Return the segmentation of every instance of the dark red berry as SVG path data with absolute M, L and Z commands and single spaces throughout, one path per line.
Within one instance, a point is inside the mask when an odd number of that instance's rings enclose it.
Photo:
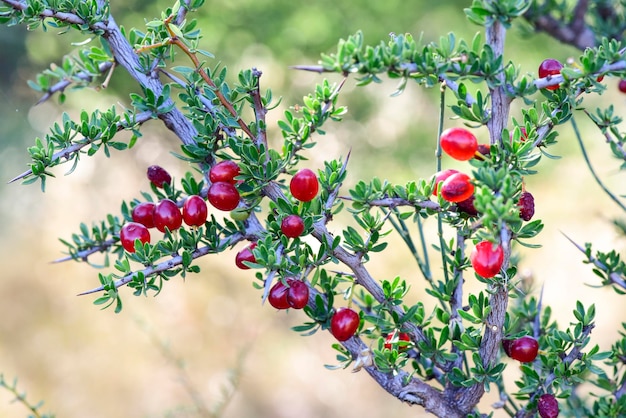
M 161 167 L 157 165 L 153 165 L 147 168 L 147 176 L 150 181 L 157 187 L 163 188 L 165 183 L 170 184 L 172 180 L 170 174 L 166 170 Z
M 201 197 L 197 195 L 193 195 L 188 197 L 183 206 L 182 210 L 182 214 L 184 222 L 189 226 L 200 226 L 204 224 L 206 220 L 208 215 L 208 211 L 207 206 L 205 200 Z
M 294 214 L 286 216 L 282 221 L 281 224 L 281 230 L 286 237 L 290 238 L 295 238 L 301 236 L 304 231 L 304 223 L 301 217 L 297 215 Z
M 540 65 L 538 70 L 538 74 L 540 78 L 544 78 L 553 75 L 559 75 L 563 66 L 558 60 L 552 59 L 545 59 Z M 551 86 L 546 87 L 546 89 L 551 90 L 555 90 L 559 88 L 559 84 Z
M 455 204 L 459 212 L 469 217 L 475 217 L 479 214 L 474 205 L 475 195 L 473 195 L 466 199 Z
M 359 314 L 350 308 L 340 307 L 331 318 L 330 331 L 335 338 L 340 341 L 346 341 L 354 335 L 358 328 L 360 321 Z
M 466 129 L 457 127 L 453 127 L 442 132 L 440 139 L 440 145 L 444 152 L 454 159 L 462 161 L 466 161 L 474 157 L 478 147 L 477 139 L 471 132 Z
M 477 150 L 473 158 L 477 160 L 483 161 L 489 158 L 491 150 L 491 145 L 489 144 L 479 144 L 477 148 Z
M 290 190 L 292 195 L 298 200 L 304 202 L 310 201 L 316 197 L 319 187 L 319 183 L 317 177 L 313 171 L 307 168 L 305 168 L 297 172 L 292 178 L 290 182 Z
M 408 347 L 410 341 L 410 337 L 407 333 L 395 331 L 389 334 L 388 334 L 385 340 L 384 348 L 389 349 L 397 345 L 399 351 L 405 351 Z
M 446 179 L 441 186 L 441 195 L 444 200 L 456 203 L 467 199 L 473 195 L 474 191 L 474 187 L 469 176 L 463 173 L 455 173 Z
M 539 344 L 535 339 L 529 336 L 524 336 L 520 338 L 512 340 L 503 340 L 502 342 L 505 353 L 512 359 L 525 363 L 534 361 L 538 353 Z
M 251 268 L 244 263 L 246 260 L 247 262 L 256 263 L 256 259 L 251 251 L 256 247 L 257 243 L 252 243 L 240 251 L 236 254 L 235 261 L 237 267 L 241 269 L 249 269 Z
M 437 196 L 440 183 L 444 182 L 447 178 L 454 174 L 458 173 L 458 170 L 452 169 L 446 169 L 438 172 L 432 177 L 434 177 L 433 186 L 433 193 L 432 191 L 433 196 Z
M 152 228 L 155 226 L 154 223 L 153 216 L 156 205 L 151 202 L 142 202 L 134 207 L 131 214 L 133 221 L 142 224 L 148 228 Z
M 535 211 L 534 200 L 534 196 L 529 192 L 525 191 L 521 193 L 518 203 L 520 214 L 520 218 L 525 221 L 529 221 L 533 216 Z
M 626 79 L 620 79 L 619 83 L 618 84 L 618 90 L 623 93 L 626 93 Z
M 210 186 L 207 197 L 209 202 L 216 208 L 223 211 L 229 211 L 233 210 L 238 206 L 240 199 L 239 192 L 233 184 L 225 182 L 216 182 Z
M 279 280 L 271 287 L 269 292 L 268 299 L 270 305 L 277 309 L 281 309 L 282 310 L 290 308 L 289 303 L 287 299 L 287 291 L 288 289 L 283 282 Z
M 240 174 L 240 169 L 238 165 L 233 161 L 229 160 L 224 160 L 212 166 L 209 172 L 209 178 L 212 183 L 223 182 L 234 184 L 236 183 L 235 177 Z
M 287 293 L 287 300 L 290 306 L 295 309 L 302 309 L 307 305 L 309 297 L 309 289 L 306 283 L 300 280 L 291 279 L 290 281 L 288 278 L 287 282 L 289 286 Z
M 175 231 L 181 227 L 183 219 L 181 212 L 175 202 L 169 199 L 164 199 L 156 205 L 153 217 L 155 226 L 160 232 L 165 232 L 166 228 L 170 231 Z
M 480 241 L 475 247 L 470 255 L 470 261 L 476 273 L 483 278 L 490 278 L 495 276 L 500 270 L 502 266 L 504 258 L 504 252 L 502 248 L 499 244 L 495 245 L 489 241 Z
M 539 397 L 538 403 L 538 411 L 541 418 L 554 418 L 558 417 L 559 413 L 559 406 L 557 401 L 553 394 L 544 394 Z
M 146 243 L 150 241 L 150 234 L 146 226 L 142 224 L 135 222 L 128 222 L 121 228 L 120 233 L 120 240 L 122 245 L 124 249 L 130 253 L 135 253 L 135 242 L 138 238 L 142 244 Z

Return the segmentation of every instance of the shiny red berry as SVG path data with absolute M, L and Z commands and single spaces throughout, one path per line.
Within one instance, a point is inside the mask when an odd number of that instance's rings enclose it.
M 142 202 L 135 206 L 132 210 L 131 214 L 133 221 L 142 224 L 148 228 L 152 228 L 155 226 L 153 216 L 156 205 L 152 202 Z
M 163 188 L 165 183 L 170 184 L 172 180 L 170 174 L 166 170 L 161 167 L 157 165 L 153 165 L 147 168 L 147 177 L 156 187 Z
M 283 234 L 289 238 L 295 238 L 301 236 L 304 231 L 305 226 L 303 221 L 301 217 L 297 215 L 293 214 L 287 216 L 282 220 L 281 225 L 281 230 Z
M 544 78 L 548 76 L 561 74 L 560 73 L 563 66 L 558 60 L 552 59 L 545 59 L 540 65 L 538 70 L 538 74 L 540 78 Z M 559 84 L 551 86 L 546 87 L 546 89 L 551 90 L 555 90 L 559 88 Z
M 207 206 L 205 200 L 201 197 L 197 195 L 192 195 L 187 198 L 183 205 L 182 211 L 183 221 L 189 226 L 199 226 L 204 225 L 205 221 L 207 220 L 208 212 Z
M 289 303 L 287 299 L 287 291 L 288 289 L 283 282 L 279 280 L 271 287 L 269 293 L 268 297 L 268 301 L 274 308 L 282 310 L 290 308 Z
M 287 291 L 287 300 L 290 306 L 295 309 L 302 309 L 307 305 L 309 297 L 309 289 L 306 283 L 300 280 L 291 279 L 287 281 L 289 287 Z
M 350 308 L 340 307 L 334 314 L 331 319 L 330 330 L 333 336 L 340 341 L 345 341 L 352 337 L 357 331 L 360 321 L 359 314 Z
M 452 175 L 445 180 L 441 186 L 441 195 L 444 200 L 455 203 L 463 201 L 471 197 L 474 192 L 474 186 L 471 182 L 471 178 L 467 175 L 459 172 Z
M 533 217 L 535 210 L 534 199 L 533 195 L 529 192 L 525 191 L 521 193 L 518 203 L 520 218 L 525 221 L 529 221 Z
M 457 127 L 453 127 L 442 132 L 440 139 L 440 144 L 443 151 L 451 157 L 457 160 L 464 161 L 468 160 L 474 157 L 478 147 L 477 139 L 469 130 Z
M 238 268 L 246 270 L 251 268 L 244 263 L 245 262 L 256 263 L 256 259 L 251 251 L 256 247 L 257 243 L 252 243 L 240 251 L 236 255 L 235 259 L 235 263 Z
M 433 196 L 437 196 L 440 183 L 444 182 L 447 178 L 454 174 L 458 173 L 458 170 L 452 169 L 446 169 L 438 172 L 432 177 L 434 177 L 434 181 L 433 192 L 432 191 Z
M 502 247 L 498 244 L 494 244 L 489 241 L 480 241 L 475 247 L 470 255 L 470 261 L 476 273 L 483 278 L 492 278 L 499 272 L 502 266 L 504 258 L 504 252 Z
M 155 226 L 160 232 L 165 232 L 166 228 L 170 231 L 175 231 L 181 227 L 183 219 L 181 212 L 175 202 L 169 199 L 163 199 L 156 205 L 153 217 Z
M 398 351 L 403 351 L 407 350 L 410 342 L 410 338 L 408 333 L 394 331 L 385 337 L 384 348 L 391 350 L 393 346 L 397 346 Z
M 223 182 L 234 184 L 236 183 L 235 177 L 240 174 L 240 169 L 238 165 L 234 161 L 228 160 L 224 160 L 212 166 L 209 172 L 209 178 L 212 183 Z
M 238 206 L 240 199 L 239 192 L 233 184 L 225 182 L 216 182 L 211 185 L 208 191 L 207 199 L 217 209 L 224 211 L 230 211 L 234 209 Z
M 304 202 L 310 201 L 316 197 L 319 189 L 319 183 L 316 174 L 311 170 L 306 168 L 297 172 L 292 178 L 290 182 L 290 193 L 298 200 Z
M 142 244 L 146 243 L 150 241 L 150 234 L 146 226 L 142 224 L 135 222 L 128 222 L 121 228 L 120 233 L 120 240 L 122 245 L 124 249 L 130 253 L 135 253 L 135 242 L 138 238 Z
M 505 353 L 512 359 L 525 363 L 534 361 L 538 353 L 539 345 L 536 339 L 529 336 L 525 336 L 512 340 L 506 339 L 502 341 L 502 343 Z
M 557 401 L 553 394 L 544 394 L 539 397 L 538 403 L 538 411 L 541 418 L 557 418 L 559 414 L 559 406 Z
M 618 84 L 618 90 L 623 93 L 626 93 L 626 79 L 620 79 L 619 83 Z

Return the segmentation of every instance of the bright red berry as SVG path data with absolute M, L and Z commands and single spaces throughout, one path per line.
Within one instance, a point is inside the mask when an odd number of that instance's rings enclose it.
M 256 259 L 251 251 L 258 245 L 256 243 L 252 243 L 237 253 L 235 259 L 235 263 L 238 268 L 246 270 L 251 268 L 245 264 L 244 261 L 250 262 L 252 263 L 256 263 Z
M 340 341 L 346 341 L 354 335 L 358 328 L 360 321 L 359 314 L 350 308 L 340 307 L 334 314 L 331 319 L 331 324 L 330 331 L 335 338 Z
M 188 197 L 183 206 L 182 211 L 183 221 L 189 226 L 200 226 L 204 224 L 206 220 L 208 215 L 208 211 L 207 206 L 205 200 L 201 197 L 197 195 L 193 195 Z
M 225 182 L 216 182 L 210 186 L 207 197 L 209 202 L 216 208 L 223 211 L 230 211 L 234 209 L 238 206 L 240 199 L 239 192 L 233 184 Z
M 510 340 L 506 339 L 501 341 L 505 352 L 512 359 L 525 363 L 534 361 L 538 353 L 539 345 L 535 339 L 529 336 L 524 336 L 514 340 Z
M 293 214 L 287 216 L 282 220 L 281 225 L 281 230 L 283 234 L 289 238 L 295 238 L 301 236 L 304 231 L 305 226 L 303 221 L 301 217 L 297 215 Z
M 183 219 L 181 212 L 175 202 L 169 199 L 163 199 L 156 205 L 153 217 L 155 226 L 160 232 L 165 232 L 166 228 L 171 231 L 175 231 L 181 227 Z
M 287 299 L 287 291 L 288 289 L 283 282 L 279 280 L 271 287 L 269 292 L 268 299 L 270 305 L 277 309 L 283 310 L 290 308 L 289 303 Z
M 291 279 L 287 281 L 289 287 L 287 291 L 287 300 L 290 306 L 295 309 L 302 309 L 307 305 L 309 297 L 309 289 L 306 283 L 300 280 Z
M 490 278 L 495 276 L 500 270 L 502 266 L 504 258 L 504 253 L 503 249 L 499 244 L 495 245 L 489 241 L 480 241 L 475 247 L 470 255 L 470 261 L 476 273 L 483 278 Z
M 457 127 L 453 127 L 442 132 L 440 139 L 440 145 L 444 152 L 454 159 L 462 161 L 466 161 L 474 157 L 478 147 L 477 139 L 471 132 L 466 129 Z
M 240 174 L 240 169 L 238 165 L 233 161 L 229 160 L 224 160 L 212 166 L 209 172 L 209 178 L 212 183 L 223 182 L 234 184 L 236 183 L 235 177 Z
M 550 394 L 544 394 L 539 397 L 538 403 L 538 411 L 541 418 L 554 418 L 558 417 L 559 413 L 559 408 L 558 403 L 554 395 Z
M 156 205 L 152 202 L 142 202 L 135 206 L 132 210 L 131 214 L 133 221 L 142 224 L 148 228 L 152 228 L 155 226 L 153 216 Z
M 435 173 L 434 178 L 433 196 L 437 196 L 439 184 L 443 182 L 449 177 L 454 174 L 458 173 L 458 170 L 450 169 L 446 169 Z
M 618 90 L 623 93 L 626 93 L 626 79 L 620 79 L 619 83 L 618 84 Z
M 157 165 L 153 165 L 148 167 L 147 172 L 147 176 L 150 181 L 157 187 L 163 188 L 165 183 L 170 184 L 172 180 L 170 174 L 166 170 L 161 167 Z
M 298 200 L 304 202 L 310 201 L 316 197 L 319 187 L 319 183 L 317 177 L 313 171 L 307 168 L 305 168 L 297 172 L 292 178 L 290 182 L 290 190 L 292 195 Z
M 463 201 L 471 197 L 474 192 L 474 186 L 471 182 L 471 178 L 467 175 L 459 172 L 460 173 L 455 173 L 448 177 L 443 183 L 441 187 L 441 195 L 444 200 L 455 203 Z
M 394 331 L 394 332 L 388 334 L 385 340 L 384 344 L 384 348 L 391 350 L 393 346 L 397 345 L 399 351 L 405 351 L 408 347 L 409 341 L 410 343 L 410 338 L 408 333 Z
M 545 59 L 540 65 L 538 71 L 539 78 L 543 78 L 548 76 L 561 74 L 560 73 L 563 66 L 558 60 L 552 59 Z M 554 90 L 558 89 L 559 85 L 555 85 L 546 87 L 546 89 L 550 90 Z
M 150 241 L 150 234 L 146 226 L 142 224 L 135 222 L 128 222 L 121 228 L 120 233 L 120 240 L 122 245 L 124 249 L 130 253 L 135 253 L 135 242 L 138 238 L 142 244 L 146 243 Z
M 529 192 L 525 191 L 521 193 L 518 203 L 520 214 L 520 218 L 525 221 L 529 221 L 533 216 L 535 211 L 534 200 L 533 195 Z

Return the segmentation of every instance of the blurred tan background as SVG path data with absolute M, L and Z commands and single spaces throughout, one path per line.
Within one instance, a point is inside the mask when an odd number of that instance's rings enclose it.
M 31 402 L 46 401 L 42 410 L 61 418 L 88 417 L 197 417 L 193 405 L 204 404 L 210 410 L 232 395 L 220 417 L 425 417 L 421 408 L 404 405 L 381 390 L 365 373 L 325 370 L 323 364 L 335 364 L 334 340 L 327 332 L 304 338 L 289 330 L 306 319 L 302 312 L 278 312 L 260 304 L 260 292 L 252 288 L 253 274 L 234 268 L 235 249 L 219 257 L 204 257 L 202 274 L 172 280 L 158 297 L 133 297 L 129 289 L 122 289 L 125 307 L 121 315 L 92 305 L 93 297 L 75 295 L 98 285 L 96 269 L 77 263 L 49 264 L 64 254 L 58 238 L 69 238 L 81 221 L 90 224 L 110 212 L 119 213 L 120 202 L 146 190 L 145 168 L 152 163 L 165 166 L 178 180 L 187 167 L 168 153 L 179 145 L 156 121 L 149 125 L 135 150 L 83 160 L 74 174 L 66 177 L 60 169 L 43 194 L 37 185 L 4 184 L 26 168 L 27 149 L 65 111 L 76 116 L 81 109 L 106 108 L 116 103 L 127 104 L 131 81 L 119 71 L 109 90 L 70 92 L 63 108 L 55 100 L 33 107 L 39 96 L 26 87 L 26 81 L 66 54 L 78 50 L 70 44 L 84 39 L 74 34 L 59 36 L 0 27 L 0 38 L 6 53 L 0 60 L 0 122 L 4 128 L 0 140 L 0 285 L 0 371 L 8 381 L 16 377 Z M 451 1 L 411 6 L 392 0 L 381 3 L 319 1 L 307 6 L 283 1 L 219 1 L 212 1 L 198 14 L 205 37 L 202 45 L 232 70 L 253 65 L 264 71 L 262 82 L 288 106 L 298 102 L 322 77 L 290 71 L 288 65 L 317 62 L 320 52 L 332 52 L 338 38 L 362 29 L 369 44 L 376 44 L 391 32 L 409 32 L 435 40 L 451 31 L 468 40 L 479 28 L 466 22 L 461 11 L 467 2 Z M 579 253 L 561 234 L 565 233 L 581 244 L 591 240 L 597 248 L 623 251 L 624 242 L 610 226 L 610 219 L 622 215 L 592 180 L 582 160 L 570 126 L 561 127 L 560 143 L 549 151 L 563 157 L 558 161 L 543 159 L 538 168 L 543 174 L 527 179 L 527 187 L 536 198 L 536 216 L 544 220 L 546 228 L 535 242 L 544 246 L 536 250 L 521 249 L 523 271 L 536 279 L 536 289 L 545 284 L 544 303 L 551 305 L 563 328 L 571 321 L 576 299 L 597 305 L 597 325 L 592 340 L 608 349 L 625 314 L 624 302 L 611 289 L 590 289 L 597 281 Z M 401 97 L 391 98 L 394 81 L 358 90 L 351 79 L 341 100 L 351 107 L 347 122 L 328 126 L 306 165 L 317 169 L 326 160 L 344 156 L 352 149 L 350 173 L 345 190 L 360 178 L 382 177 L 399 184 L 434 173 L 433 156 L 438 114 L 437 91 L 426 91 L 411 84 Z M 549 56 L 563 60 L 578 53 L 543 36 L 531 36 L 516 26 L 509 32 L 507 56 L 519 63 L 523 72 L 535 73 L 538 62 Z M 401 276 L 412 284 L 411 299 L 434 305 L 424 293 L 418 270 L 401 243 L 393 241 L 390 250 L 372 259 L 371 268 L 379 279 Z M 624 182 L 601 137 L 580 117 L 590 155 L 601 177 L 618 194 L 625 194 Z M 168 2 L 131 2 L 111 5 L 119 22 L 130 27 L 159 14 Z M 626 97 L 617 92 L 615 79 L 606 79 L 609 93 L 585 102 L 586 106 L 613 101 L 618 111 L 624 108 Z M 6 391 L 0 389 L 0 416 L 22 417 L 28 414 Z M 282 115 L 278 109 L 269 116 L 270 124 Z M 517 365 L 511 363 L 507 373 L 514 377 Z

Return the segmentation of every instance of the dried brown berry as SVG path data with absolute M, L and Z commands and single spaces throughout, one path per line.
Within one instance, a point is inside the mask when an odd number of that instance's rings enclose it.
M 163 188 L 164 183 L 171 184 L 172 180 L 170 174 L 166 170 L 161 167 L 157 165 L 153 165 L 147 168 L 147 176 L 150 181 L 157 187 Z
M 543 418 L 556 418 L 559 414 L 559 408 L 558 403 L 555 397 L 551 394 L 542 394 L 538 401 L 538 409 L 539 415 Z
M 523 191 L 519 199 L 518 204 L 520 212 L 520 218 L 525 221 L 529 221 L 533 216 L 535 211 L 534 200 L 533 195 L 529 192 Z

